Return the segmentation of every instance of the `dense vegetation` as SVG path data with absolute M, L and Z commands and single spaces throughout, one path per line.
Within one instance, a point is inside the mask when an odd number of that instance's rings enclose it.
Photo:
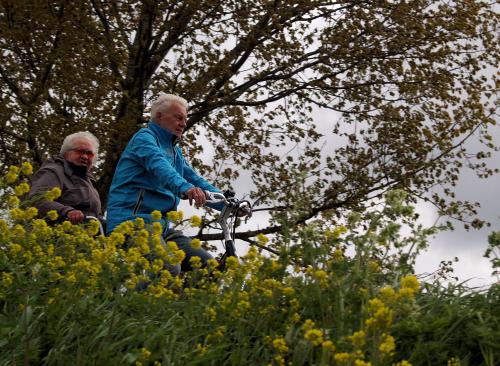
M 164 268 L 164 261 L 179 262 L 184 256 L 171 242 L 167 251 L 159 243 L 160 229 L 149 234 L 141 220 L 122 224 L 110 237 L 98 236 L 95 223 L 75 227 L 68 222 L 49 226 L 27 202 L 19 202 L 30 186 L 21 180 L 31 173 L 31 165 L 25 164 L 20 168 L 12 167 L 2 181 L 5 218 L 0 220 L 0 365 L 115 365 L 374 365 L 498 365 L 500 358 L 500 286 L 494 284 L 488 290 L 475 291 L 459 284 L 445 283 L 447 267 L 431 278 L 420 278 L 414 272 L 414 260 L 435 228 L 425 229 L 415 224 L 415 212 L 405 203 L 406 193 L 392 190 L 378 209 L 362 213 L 351 212 L 343 224 L 332 221 L 325 228 L 324 223 L 308 222 L 273 245 L 280 250 L 278 256 L 263 256 L 253 247 L 238 261 L 228 260 L 229 269 L 220 273 L 214 261 L 203 270 L 194 259 L 195 271 L 184 278 L 172 278 Z M 182 213 L 174 212 L 169 216 L 179 224 L 201 225 L 199 216 L 184 220 Z M 500 244 L 499 235 L 491 236 L 490 256 L 494 256 Z M 55 199 L 61 193 L 56 189 L 48 192 L 45 199 Z M 400 235 L 401 224 L 412 229 L 406 238 Z M 262 235 L 258 237 L 259 245 L 270 245 L 269 239 Z M 49 213 L 48 221 L 57 219 L 55 213 Z M 191 245 L 201 245 L 195 238 Z

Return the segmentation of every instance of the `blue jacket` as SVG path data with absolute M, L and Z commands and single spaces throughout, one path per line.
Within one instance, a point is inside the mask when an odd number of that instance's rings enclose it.
M 116 168 L 108 196 L 107 215 L 107 232 L 109 233 L 121 222 L 141 217 L 147 222 L 151 221 L 151 211 L 160 210 L 164 216 L 167 212 L 176 210 L 179 203 L 181 194 L 193 187 L 198 187 L 208 191 L 219 192 L 217 189 L 196 173 L 183 157 L 182 150 L 176 145 L 177 137 L 154 122 L 150 121 L 147 128 L 143 128 L 134 135 L 123 152 Z

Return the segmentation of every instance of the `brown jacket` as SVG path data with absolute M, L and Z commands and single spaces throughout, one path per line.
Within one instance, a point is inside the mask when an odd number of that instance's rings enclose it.
M 89 215 L 101 218 L 101 204 L 99 195 L 93 184 L 93 179 L 89 176 L 83 178 L 75 174 L 69 162 L 64 159 L 61 155 L 56 155 L 46 160 L 32 178 L 32 185 L 28 197 L 29 199 L 33 199 L 34 205 L 39 211 L 39 217 L 46 217 L 48 211 L 52 210 L 56 210 L 61 220 L 66 219 L 68 212 L 75 209 L 82 211 L 85 215 Z M 62 192 L 61 196 L 55 201 L 49 201 L 42 199 L 43 194 L 54 187 L 59 187 Z

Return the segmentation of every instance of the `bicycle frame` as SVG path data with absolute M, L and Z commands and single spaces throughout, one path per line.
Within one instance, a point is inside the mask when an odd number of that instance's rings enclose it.
M 221 228 L 223 233 L 224 239 L 225 252 L 219 261 L 219 270 L 224 270 L 226 266 L 226 259 L 232 256 L 237 258 L 236 249 L 234 242 L 234 217 L 235 219 L 239 212 L 246 211 L 247 217 L 251 217 L 251 204 L 247 201 L 241 201 L 235 198 L 230 198 L 221 193 L 205 191 L 207 198 L 207 203 L 213 204 L 222 202 L 224 203 L 224 207 L 221 212 L 217 221 Z

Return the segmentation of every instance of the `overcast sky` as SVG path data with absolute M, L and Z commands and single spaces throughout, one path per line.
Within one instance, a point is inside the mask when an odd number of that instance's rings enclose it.
M 466 281 L 471 286 L 486 286 L 499 280 L 491 276 L 492 269 L 489 261 L 483 256 L 488 244 L 487 237 L 493 231 L 500 230 L 500 215 L 499 202 L 497 190 L 500 185 L 500 178 L 499 174 L 486 180 L 477 178 L 473 172 L 465 168 L 461 174 L 461 178 L 455 190 L 457 200 L 479 201 L 481 205 L 479 212 L 480 218 L 491 222 L 492 226 L 477 230 L 465 231 L 462 223 L 456 223 L 454 231 L 442 232 L 430 239 L 430 245 L 426 252 L 421 255 L 417 261 L 416 271 L 420 274 L 433 272 L 437 270 L 441 261 L 448 261 L 456 257 L 460 260 L 454 264 L 455 275 L 461 281 Z M 418 204 L 417 209 L 421 216 L 420 222 L 426 226 L 432 225 L 438 217 L 436 209 L 428 204 Z M 313 115 L 319 130 L 324 134 L 330 129 L 332 116 L 315 111 Z M 266 226 L 266 215 L 262 213 L 254 217 L 246 227 L 241 227 L 242 230 Z M 244 195 L 250 188 L 250 180 L 243 175 L 235 185 L 238 196 Z M 193 209 L 183 202 L 180 207 L 188 215 L 195 213 L 202 215 L 202 210 Z M 491 132 L 498 146 L 500 143 L 500 130 L 498 125 L 491 128 Z M 496 153 L 488 164 L 500 168 L 500 153 Z M 481 148 L 477 140 L 471 139 L 468 144 L 472 151 L 477 151 Z M 211 149 L 205 149 L 203 158 L 206 162 L 212 155 Z M 245 243 L 239 241 L 240 254 L 244 253 L 247 247 Z M 334 150 L 336 146 L 330 142 L 336 138 L 332 136 L 326 148 Z M 440 219 L 443 223 L 446 218 Z
M 483 255 L 488 245 L 488 236 L 491 232 L 500 230 L 500 201 L 499 197 L 500 175 L 498 174 L 488 179 L 479 179 L 469 170 L 464 169 L 461 174 L 461 179 L 455 190 L 457 199 L 462 200 L 476 201 L 480 203 L 479 217 L 491 223 L 491 227 L 486 227 L 480 230 L 465 231 L 460 223 L 455 224 L 456 230 L 439 233 L 431 242 L 429 250 L 421 256 L 417 264 L 417 271 L 422 272 L 432 272 L 438 267 L 441 260 L 451 260 L 456 256 L 460 261 L 454 265 L 456 276 L 463 281 L 468 280 L 468 284 L 472 286 L 484 286 L 500 280 L 491 276 L 492 270 L 491 263 Z M 430 206 L 419 206 L 420 210 L 423 214 L 423 223 L 430 223 L 437 218 L 437 212 Z M 500 128 L 498 124 L 489 129 L 494 138 L 495 145 L 500 145 Z M 500 168 L 500 153 L 496 151 L 489 163 L 493 167 Z M 479 149 L 479 144 L 472 139 L 469 144 L 472 149 Z

